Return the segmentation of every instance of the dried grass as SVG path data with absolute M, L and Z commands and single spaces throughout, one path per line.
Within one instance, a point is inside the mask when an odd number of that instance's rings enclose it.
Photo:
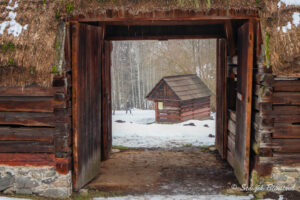
M 17 38 L 7 34 L 0 35 L 0 45 L 12 42 L 16 48 L 12 51 L 4 52 L 0 51 L 0 86 L 16 86 L 32 84 L 37 84 L 46 87 L 51 86 L 51 68 L 58 63 L 56 46 L 55 42 L 59 35 L 58 26 L 59 22 L 58 17 L 62 16 L 92 13 L 101 13 L 108 9 L 120 9 L 129 10 L 130 13 L 148 12 L 156 10 L 185 9 L 191 9 L 201 11 L 209 11 L 210 8 L 217 9 L 231 9 L 236 10 L 243 9 L 258 10 L 260 14 L 263 34 L 270 33 L 270 60 L 275 73 L 279 75 L 291 76 L 296 74 L 300 74 L 300 42 L 299 40 L 300 26 L 294 27 L 285 34 L 281 31 L 276 30 L 278 26 L 283 26 L 293 19 L 290 18 L 295 11 L 300 12 L 300 8 L 291 6 L 287 7 L 283 6 L 279 9 L 277 6 L 278 0 L 230 0 L 226 1 L 222 0 L 207 0 L 102 0 L 91 0 L 87 1 L 81 0 L 55 1 L 45 1 L 40 0 L 36 1 L 29 0 L 19 1 L 19 6 L 17 9 L 17 21 L 23 25 L 28 24 L 28 30 L 25 31 Z M 6 9 L 7 4 L 3 3 L 0 6 L 0 22 L 6 19 L 8 12 Z M 8 63 L 12 58 L 16 67 L 7 67 Z M 66 6 L 68 2 L 71 6 L 71 13 L 67 13 Z M 32 73 L 32 68 L 34 68 L 34 75 Z

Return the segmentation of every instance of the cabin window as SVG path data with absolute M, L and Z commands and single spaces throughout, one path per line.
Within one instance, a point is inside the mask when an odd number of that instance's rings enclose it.
M 158 102 L 158 109 L 161 110 L 163 109 L 163 102 Z

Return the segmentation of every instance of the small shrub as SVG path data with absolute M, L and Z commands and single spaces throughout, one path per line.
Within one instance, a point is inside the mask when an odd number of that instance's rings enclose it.
M 10 66 L 15 64 L 15 62 L 13 58 L 9 58 L 8 63 L 7 61 L 7 66 Z
M 51 73 L 56 74 L 60 73 L 59 72 L 56 65 L 53 65 L 51 71 Z
M 72 3 L 67 3 L 66 6 L 66 10 L 68 14 L 73 10 L 74 6 Z
M 10 42 L 8 42 L 6 43 L 2 45 L 1 44 L 1 49 L 3 53 L 5 53 L 9 51 L 12 52 L 15 50 L 15 46 L 14 43 Z

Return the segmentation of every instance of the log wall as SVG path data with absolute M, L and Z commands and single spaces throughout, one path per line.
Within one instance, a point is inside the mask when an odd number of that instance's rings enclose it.
M 300 83 L 300 79 L 280 79 L 273 77 L 271 69 L 267 69 L 264 65 L 260 65 L 255 76 L 255 89 L 253 92 L 255 102 L 253 106 L 255 111 L 253 114 L 252 139 L 252 169 L 256 172 L 259 177 L 274 176 L 274 169 L 287 166 L 296 167 L 300 167 Z
M 27 165 L 34 166 L 55 166 L 58 173 L 67 174 L 71 169 L 71 102 L 67 99 L 70 99 L 70 93 L 67 86 L 68 79 L 56 76 L 54 79 L 52 88 L 48 89 L 33 86 L 22 88 L 0 88 L 0 164 L 15 166 L 23 166 Z
M 156 115 L 156 121 L 159 122 L 180 122 L 193 119 L 199 120 L 210 116 L 210 97 L 206 97 L 204 98 L 186 101 L 164 101 L 163 104 L 163 109 L 159 111 L 158 107 L 157 102 L 155 103 Z

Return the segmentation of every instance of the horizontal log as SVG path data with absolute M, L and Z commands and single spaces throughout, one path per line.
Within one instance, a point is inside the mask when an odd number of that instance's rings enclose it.
M 300 115 L 300 106 L 280 105 L 276 105 L 272 106 L 271 104 L 271 109 L 267 109 L 261 110 L 259 111 L 264 115 L 269 116 L 286 115 Z
M 37 99 L 18 99 L 12 99 L 8 101 L 4 101 L 0 99 L 0 111 L 22 111 L 27 112 L 25 111 L 32 112 L 53 112 L 54 108 L 66 108 L 65 102 L 61 101 L 57 101 L 52 98 L 45 99 L 41 100 Z
M 0 112 L 0 125 L 7 126 L 11 125 L 30 126 L 34 126 L 53 127 L 57 125 L 55 124 L 67 122 L 68 118 L 67 116 L 57 116 L 53 113 L 49 113 L 21 112 Z
M 293 105 L 300 105 L 300 93 L 298 92 L 276 92 L 278 93 L 273 93 L 272 99 L 272 103 L 274 104 L 278 104 Z
M 273 107 L 272 114 L 279 115 L 286 115 L 284 114 L 289 115 L 291 114 L 296 115 L 300 115 L 300 106 L 281 106 L 277 105 L 279 106 L 274 105 Z
M 48 142 L 46 143 L 52 144 L 54 140 L 53 141 L 55 130 L 54 128 L 34 128 L 36 127 L 26 128 L 22 127 L 22 128 L 1 127 L 0 127 L 0 141 L 35 141 Z
M 281 152 L 292 153 L 296 153 L 300 152 L 300 139 L 272 139 L 272 143 L 271 146 L 274 152 Z
M 163 110 L 158 110 L 158 113 L 162 113 L 162 115 L 167 114 L 175 114 L 179 115 L 180 113 L 180 111 L 179 110 L 175 110 L 161 109 Z
M 290 81 L 280 81 L 276 80 L 274 81 L 272 86 L 273 86 L 275 92 L 300 92 L 300 80 Z
M 194 115 L 202 113 L 205 113 L 203 112 L 208 113 L 206 112 L 210 113 L 210 108 L 209 107 L 205 107 L 207 108 L 196 109 L 192 111 L 185 111 L 187 112 L 182 111 L 181 114 L 182 117 L 190 115 Z
M 34 86 L 30 87 L 23 87 L 25 88 L 19 87 L 13 87 L 9 88 L 5 87 L 0 87 L 0 97 L 22 96 L 33 97 L 42 97 L 40 96 L 47 97 L 53 97 L 56 92 L 64 92 L 64 88 L 62 87 L 49 88 L 45 88 Z
M 274 138 L 295 138 L 300 139 L 300 125 L 295 125 L 289 124 L 291 125 L 281 124 L 276 124 L 278 123 L 274 124 L 274 130 L 272 136 Z
M 0 153 L 0 164 L 8 165 L 13 166 L 28 166 L 26 165 L 33 166 L 55 166 L 56 164 L 55 154 L 36 153 L 32 154 L 26 153 Z
M 273 153 L 273 157 L 259 157 L 259 162 L 263 164 L 274 164 L 289 165 L 289 166 L 294 165 L 300 165 L 300 153 Z
M 208 112 L 203 112 L 205 113 L 200 113 L 196 115 L 192 115 L 181 117 L 181 121 L 192 120 L 192 119 L 199 120 L 204 119 L 202 118 L 209 117 L 210 115 L 210 113 Z
M 54 145 L 50 145 L 46 143 L 35 141 L 0 141 L 0 152 L 3 153 L 53 153 L 55 152 Z
M 267 117 L 271 117 L 274 118 L 274 122 L 277 123 L 300 123 L 300 115 L 274 115 L 270 116 Z

